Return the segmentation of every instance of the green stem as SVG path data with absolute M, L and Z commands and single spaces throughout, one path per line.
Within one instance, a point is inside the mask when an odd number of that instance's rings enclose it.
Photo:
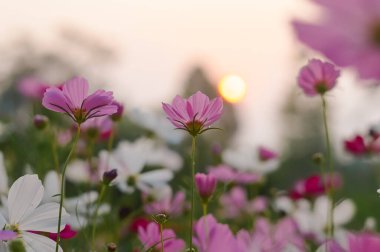
M 327 190 L 330 201 L 329 209 L 328 214 L 328 222 L 327 226 L 328 230 L 328 235 L 329 235 L 331 239 L 334 235 L 334 217 L 333 213 L 334 207 L 334 191 L 332 182 L 333 182 L 334 163 L 333 162 L 331 144 L 328 126 L 327 115 L 327 104 L 324 95 L 321 96 L 322 99 L 323 119 L 324 126 L 325 136 L 325 137 L 327 152 L 327 160 L 328 164 L 329 178 L 325 180 L 327 181 L 325 186 L 328 186 Z
M 195 195 L 194 197 L 195 178 L 195 158 L 196 140 L 196 136 L 193 136 L 192 139 L 192 152 L 191 156 L 192 166 L 192 174 L 191 193 L 191 198 L 190 217 L 190 224 L 189 237 L 190 251 L 192 252 L 193 245 L 192 242 L 193 224 L 194 206 L 194 201 Z
M 100 194 L 97 200 L 96 207 L 94 214 L 93 220 L 92 235 L 92 241 L 93 251 L 95 247 L 95 238 L 97 223 L 98 212 L 102 201 L 105 195 L 106 191 L 106 190 L 108 186 L 104 184 L 103 183 L 101 189 Z
M 161 246 L 161 252 L 164 252 L 164 248 L 163 235 L 163 224 L 160 223 L 159 225 L 160 227 L 160 232 Z
M 67 166 L 76 147 L 80 134 L 80 125 L 78 125 L 77 128 L 77 132 L 75 137 L 70 151 L 66 159 L 62 170 L 61 179 L 61 183 L 60 200 L 59 215 L 57 233 L 56 247 L 55 251 L 58 252 L 60 240 L 60 231 L 62 212 L 63 202 L 65 195 L 65 174 Z

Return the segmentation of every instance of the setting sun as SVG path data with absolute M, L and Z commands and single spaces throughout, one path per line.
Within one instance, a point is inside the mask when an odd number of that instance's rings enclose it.
M 234 103 L 241 101 L 245 96 L 247 91 L 247 85 L 245 81 L 240 77 L 236 75 L 228 75 L 224 77 L 223 77 L 218 86 L 218 90 L 221 95 L 225 100 L 229 102 Z

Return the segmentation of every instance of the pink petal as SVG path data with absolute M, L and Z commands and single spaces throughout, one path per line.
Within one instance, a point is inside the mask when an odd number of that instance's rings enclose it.
M 89 86 L 87 80 L 83 78 L 79 77 L 75 77 L 65 82 L 63 86 L 63 93 L 67 99 L 67 100 L 71 101 L 71 105 L 75 108 L 81 108 L 82 103 L 86 97 L 88 93 Z

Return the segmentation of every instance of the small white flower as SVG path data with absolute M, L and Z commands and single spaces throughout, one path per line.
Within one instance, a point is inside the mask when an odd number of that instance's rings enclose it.
M 55 203 L 48 203 L 40 205 L 44 194 L 44 188 L 37 175 L 24 175 L 15 181 L 9 190 L 5 212 L 0 213 L 0 227 L 4 227 L 7 230 L 11 230 L 18 233 L 19 235 L 18 239 L 22 240 L 27 252 L 43 251 L 44 252 L 55 251 L 55 242 L 47 237 L 30 232 L 31 231 L 57 233 L 58 216 L 59 210 L 59 204 Z M 62 209 L 62 219 L 61 230 L 64 228 L 67 222 L 68 215 L 64 209 Z M 6 248 L 7 246 L 6 242 L 0 242 L 0 248 Z M 58 251 L 63 251 L 60 247 Z

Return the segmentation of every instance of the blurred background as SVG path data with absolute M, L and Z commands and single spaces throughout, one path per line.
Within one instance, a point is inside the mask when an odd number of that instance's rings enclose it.
M 282 163 L 280 169 L 271 175 L 271 183 L 286 190 L 295 180 L 319 171 L 317 167 L 313 165 L 310 158 L 315 152 L 324 151 L 323 138 L 321 134 L 320 99 L 305 97 L 297 87 L 296 80 L 299 68 L 311 57 L 322 57 L 317 53 L 307 49 L 297 41 L 290 23 L 294 18 L 316 20 L 320 11 L 307 0 L 242 0 L 176 1 L 172 0 L 156 1 L 141 0 L 137 1 L 122 0 L 98 1 L 83 0 L 54 1 L 42 0 L 30 2 L 17 1 L 0 1 L 0 86 L 2 93 L 0 100 L 2 121 L 7 122 L 17 116 L 19 121 L 25 121 L 26 111 L 16 110 L 23 102 L 21 97 L 17 95 L 17 86 L 22 78 L 33 75 L 50 84 L 58 84 L 74 75 L 85 76 L 94 87 L 102 87 L 113 91 L 116 98 L 126 106 L 127 115 L 140 111 L 161 111 L 161 102 L 170 102 L 176 94 L 187 96 L 196 90 L 201 90 L 213 96 L 219 94 L 225 97 L 227 111 L 225 120 L 228 145 L 254 148 L 262 144 L 280 153 Z M 339 171 L 344 175 L 345 186 L 339 196 L 353 198 L 360 207 L 352 224 L 356 228 L 361 227 L 367 217 L 372 215 L 380 221 L 380 213 L 372 210 L 380 207 L 380 200 L 376 193 L 380 179 L 377 175 L 377 163 L 354 159 L 344 151 L 344 140 L 380 126 L 380 94 L 373 82 L 362 83 L 350 69 L 344 69 L 336 90 L 329 94 L 330 110 L 330 121 Z M 227 91 L 222 92 L 221 85 L 227 85 Z M 10 139 L 3 138 L 1 147 Z

